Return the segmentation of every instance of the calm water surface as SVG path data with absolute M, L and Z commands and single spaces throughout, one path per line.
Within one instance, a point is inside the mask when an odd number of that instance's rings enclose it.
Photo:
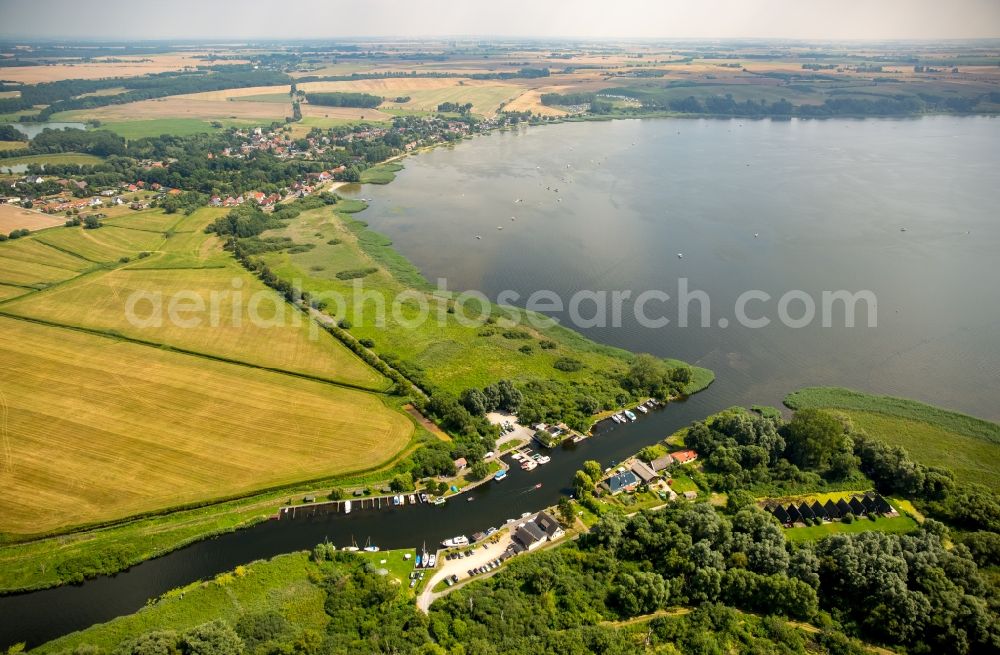
M 787 392 L 806 385 L 839 385 L 914 398 L 1000 420 L 1000 121 L 990 118 L 931 117 L 913 120 L 744 121 L 740 120 L 645 120 L 564 124 L 493 135 L 406 159 L 406 168 L 391 185 L 357 191 L 374 202 L 361 217 L 384 234 L 432 280 L 444 276 L 452 289 L 479 289 L 494 299 L 501 290 L 516 290 L 523 299 L 537 289 L 552 289 L 567 299 L 578 290 L 664 290 L 676 299 L 679 277 L 710 296 L 710 327 L 677 327 L 677 302 L 647 304 L 647 313 L 673 319 L 665 328 L 642 328 L 627 301 L 621 326 L 580 330 L 595 340 L 632 350 L 679 358 L 711 368 L 718 374 L 711 394 L 730 403 L 779 403 Z M 869 328 L 861 307 L 854 328 L 845 329 L 842 309 L 832 312 L 833 327 L 786 328 L 778 323 L 777 299 L 793 288 L 809 293 L 820 311 L 823 290 L 871 290 L 877 297 L 877 327 Z M 735 318 L 735 298 L 751 288 L 768 292 L 771 302 L 749 304 L 750 316 L 770 316 L 772 325 L 761 329 L 739 327 Z M 700 325 L 699 303 L 690 304 L 693 325 Z M 792 304 L 791 315 L 800 317 L 801 305 Z
M 680 276 L 710 296 L 713 327 L 643 329 L 626 310 L 623 327 L 582 330 L 596 340 L 634 350 L 678 357 L 715 369 L 718 380 L 709 390 L 624 426 L 601 426 L 597 437 L 553 454 L 552 462 L 528 474 L 513 468 L 508 480 L 477 489 L 472 502 L 331 514 L 268 523 L 193 545 L 120 574 L 69 587 L 0 598 L 0 648 L 20 640 L 36 644 L 140 608 L 150 596 L 253 560 L 310 547 L 327 538 L 339 546 L 369 540 L 384 548 L 430 546 L 447 537 L 474 532 L 555 502 L 585 458 L 612 464 L 698 418 L 733 404 L 779 403 L 785 393 L 808 384 L 834 384 L 909 396 L 1000 420 L 1000 275 L 998 271 L 1000 122 L 991 119 L 942 117 L 907 121 L 812 121 L 808 122 L 659 120 L 560 125 L 489 136 L 408 159 L 406 168 L 391 185 L 357 191 L 374 202 L 362 216 L 383 232 L 432 279 L 446 276 L 452 289 L 480 289 L 491 296 L 508 288 L 526 295 L 543 287 L 567 296 L 578 290 L 662 289 L 674 296 Z M 877 328 L 719 328 L 717 318 L 733 318 L 734 298 L 747 289 L 762 289 L 775 297 L 767 314 L 776 320 L 775 300 L 791 288 L 807 291 L 871 289 L 878 297 Z

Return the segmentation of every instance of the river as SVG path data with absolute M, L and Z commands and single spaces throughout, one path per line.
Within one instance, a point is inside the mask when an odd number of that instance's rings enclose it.
M 809 384 L 836 384 L 914 397 L 999 420 L 1000 314 L 996 260 L 1000 237 L 997 214 L 1000 122 L 986 118 L 937 117 L 903 121 L 774 121 L 658 120 L 556 125 L 492 135 L 406 159 L 406 168 L 391 185 L 358 189 L 373 205 L 361 216 L 386 235 L 432 280 L 446 276 L 452 289 L 479 289 L 492 298 L 507 288 L 526 294 L 544 287 L 567 297 L 578 290 L 665 289 L 673 296 L 678 277 L 709 294 L 712 326 L 645 328 L 627 312 L 622 327 L 594 327 L 580 330 L 595 340 L 634 350 L 678 357 L 715 369 L 717 380 L 708 390 L 624 426 L 602 424 L 594 438 L 555 452 L 550 463 L 527 474 L 515 466 L 506 481 L 486 485 L 444 507 L 412 506 L 274 521 L 198 543 L 115 576 L 66 587 L 0 598 L 0 647 L 22 640 L 35 644 L 138 609 L 152 596 L 253 560 L 311 547 L 325 538 L 340 546 L 369 540 L 383 548 L 430 546 L 447 537 L 478 531 L 555 502 L 586 458 L 611 464 L 699 418 L 732 404 L 779 403 L 784 393 Z M 872 289 L 877 295 L 878 327 L 752 327 L 719 327 L 717 317 L 731 316 L 736 297 L 746 289 L 761 289 L 776 298 L 792 288 L 807 291 Z

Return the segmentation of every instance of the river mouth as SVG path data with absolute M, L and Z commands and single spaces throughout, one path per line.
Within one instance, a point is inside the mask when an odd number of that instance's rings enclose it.
M 785 394 L 806 385 L 833 384 L 918 398 L 997 420 L 996 381 L 1000 372 L 1000 308 L 966 280 L 980 280 L 988 290 L 999 282 L 993 260 L 1000 238 L 994 211 L 1000 200 L 993 178 L 1000 156 L 995 150 L 1000 123 L 988 118 L 937 117 L 903 121 L 768 121 L 667 119 L 555 125 L 497 134 L 405 160 L 406 167 L 392 184 L 339 190 L 372 199 L 372 207 L 359 216 L 389 237 L 432 280 L 444 276 L 452 289 L 480 289 L 491 298 L 510 288 L 526 296 L 543 285 L 566 297 L 584 289 L 662 289 L 682 278 L 709 295 L 713 306 L 732 307 L 739 292 L 749 286 L 778 296 L 788 289 L 872 289 L 878 294 L 878 327 L 737 329 L 718 326 L 649 328 L 628 321 L 619 327 L 584 327 L 579 330 L 597 342 L 681 359 L 714 369 L 717 381 L 703 392 L 625 425 L 602 424 L 595 437 L 553 452 L 552 462 L 529 473 L 514 467 L 507 479 L 471 493 L 475 501 L 315 515 L 292 521 L 272 521 L 192 545 L 119 574 L 81 584 L 0 598 L 0 645 L 24 641 L 34 645 L 141 608 L 149 598 L 247 562 L 313 546 L 327 539 L 339 546 L 369 540 L 382 548 L 432 546 L 444 538 L 479 531 L 555 502 L 585 459 L 611 464 L 709 414 L 735 404 L 778 403 Z

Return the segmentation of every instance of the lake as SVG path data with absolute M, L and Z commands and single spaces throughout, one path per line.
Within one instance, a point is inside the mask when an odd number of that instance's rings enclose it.
M 34 138 L 45 129 L 78 129 L 83 130 L 87 127 L 85 123 L 77 122 L 31 122 L 27 123 L 10 123 L 14 128 L 24 133 L 28 139 Z
M 784 394 L 807 384 L 836 384 L 908 396 L 999 420 L 1000 320 L 997 219 L 1000 121 L 984 118 L 935 117 L 904 121 L 758 121 L 658 120 L 560 124 L 498 134 L 412 157 L 392 185 L 363 187 L 353 193 L 372 198 L 372 207 L 360 216 L 384 233 L 433 280 L 444 275 L 451 289 L 479 289 L 491 297 L 508 288 L 523 294 L 547 288 L 567 297 L 578 290 L 662 289 L 674 295 L 678 277 L 710 296 L 712 327 L 644 327 L 626 310 L 621 327 L 583 329 L 593 339 L 625 348 L 681 358 L 715 369 L 717 380 L 708 390 L 626 425 L 599 424 L 595 438 L 554 451 L 551 463 L 527 473 L 514 466 L 507 481 L 489 484 L 443 507 L 422 506 L 308 516 L 263 524 L 192 545 L 109 578 L 0 599 L 0 647 L 23 640 L 33 644 L 139 609 L 149 597 L 254 560 L 313 546 L 327 538 L 339 546 L 369 540 L 384 548 L 432 546 L 443 538 L 476 532 L 555 502 L 585 459 L 611 464 L 704 416 L 734 404 L 779 403 Z M 748 313 L 773 317 L 767 328 L 718 327 L 717 318 L 732 317 L 736 297 L 749 288 L 765 291 L 776 299 L 792 288 L 819 295 L 824 290 L 871 290 L 877 295 L 877 327 L 780 327 L 776 309 L 760 302 Z
M 1000 245 L 1000 121 L 988 117 L 941 117 L 906 120 L 707 120 L 665 119 L 559 124 L 491 135 L 410 157 L 394 183 L 355 190 L 373 203 L 360 217 L 385 235 L 432 280 L 446 277 L 450 289 L 478 289 L 494 300 L 502 290 L 515 290 L 524 299 L 534 291 L 548 288 L 564 299 L 581 290 L 663 290 L 676 299 L 679 277 L 710 298 L 710 325 L 701 327 L 699 303 L 690 303 L 691 327 L 678 327 L 676 303 L 647 303 L 646 314 L 672 318 L 666 327 L 643 327 L 626 301 L 621 327 L 591 327 L 579 330 L 595 341 L 684 360 L 714 369 L 718 378 L 710 393 L 730 404 L 779 403 L 786 393 L 807 385 L 837 385 L 915 398 L 996 420 L 1000 419 L 1000 273 L 996 254 Z M 820 323 L 822 291 L 873 291 L 878 325 L 870 328 L 861 304 L 854 328 L 845 328 L 842 307 L 835 304 L 829 328 Z M 818 318 L 806 328 L 785 327 L 777 310 L 779 297 L 797 289 L 814 298 Z M 766 292 L 773 300 L 747 303 L 747 315 L 772 319 L 765 328 L 741 327 L 735 319 L 736 299 L 749 289 Z M 804 305 L 791 301 L 787 314 L 799 319 Z M 565 320 L 566 311 L 549 313 Z

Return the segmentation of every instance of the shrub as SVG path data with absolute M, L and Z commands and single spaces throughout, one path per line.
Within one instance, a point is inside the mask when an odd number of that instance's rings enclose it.
M 557 344 L 553 341 L 549 340 L 542 340 L 539 344 L 542 349 L 551 350 L 557 348 Z
M 363 346 L 367 348 L 372 348 L 375 346 L 375 342 L 371 339 L 367 338 L 365 338 L 358 341 Z
M 583 368 L 583 364 L 579 360 L 569 357 L 562 357 L 553 362 L 553 367 L 560 371 L 571 372 L 579 371 Z
M 360 279 L 377 271 L 378 269 L 374 267 L 365 267 L 367 268 L 355 269 L 350 269 L 338 272 L 336 275 L 337 278 L 343 280 Z
M 530 333 L 524 330 L 518 330 L 510 329 L 512 330 L 507 330 L 502 333 L 503 337 L 509 339 L 530 339 L 531 337 Z
M 337 325 L 342 329 L 347 330 L 351 329 L 352 325 L 347 319 L 341 319 L 338 323 Z
M 855 518 L 855 517 L 852 513 L 848 512 L 841 518 L 842 522 L 846 524 L 850 524 L 854 522 Z
M 525 344 L 521 346 L 518 349 L 521 353 L 529 355 L 533 353 L 533 349 L 531 345 L 527 344 Z

